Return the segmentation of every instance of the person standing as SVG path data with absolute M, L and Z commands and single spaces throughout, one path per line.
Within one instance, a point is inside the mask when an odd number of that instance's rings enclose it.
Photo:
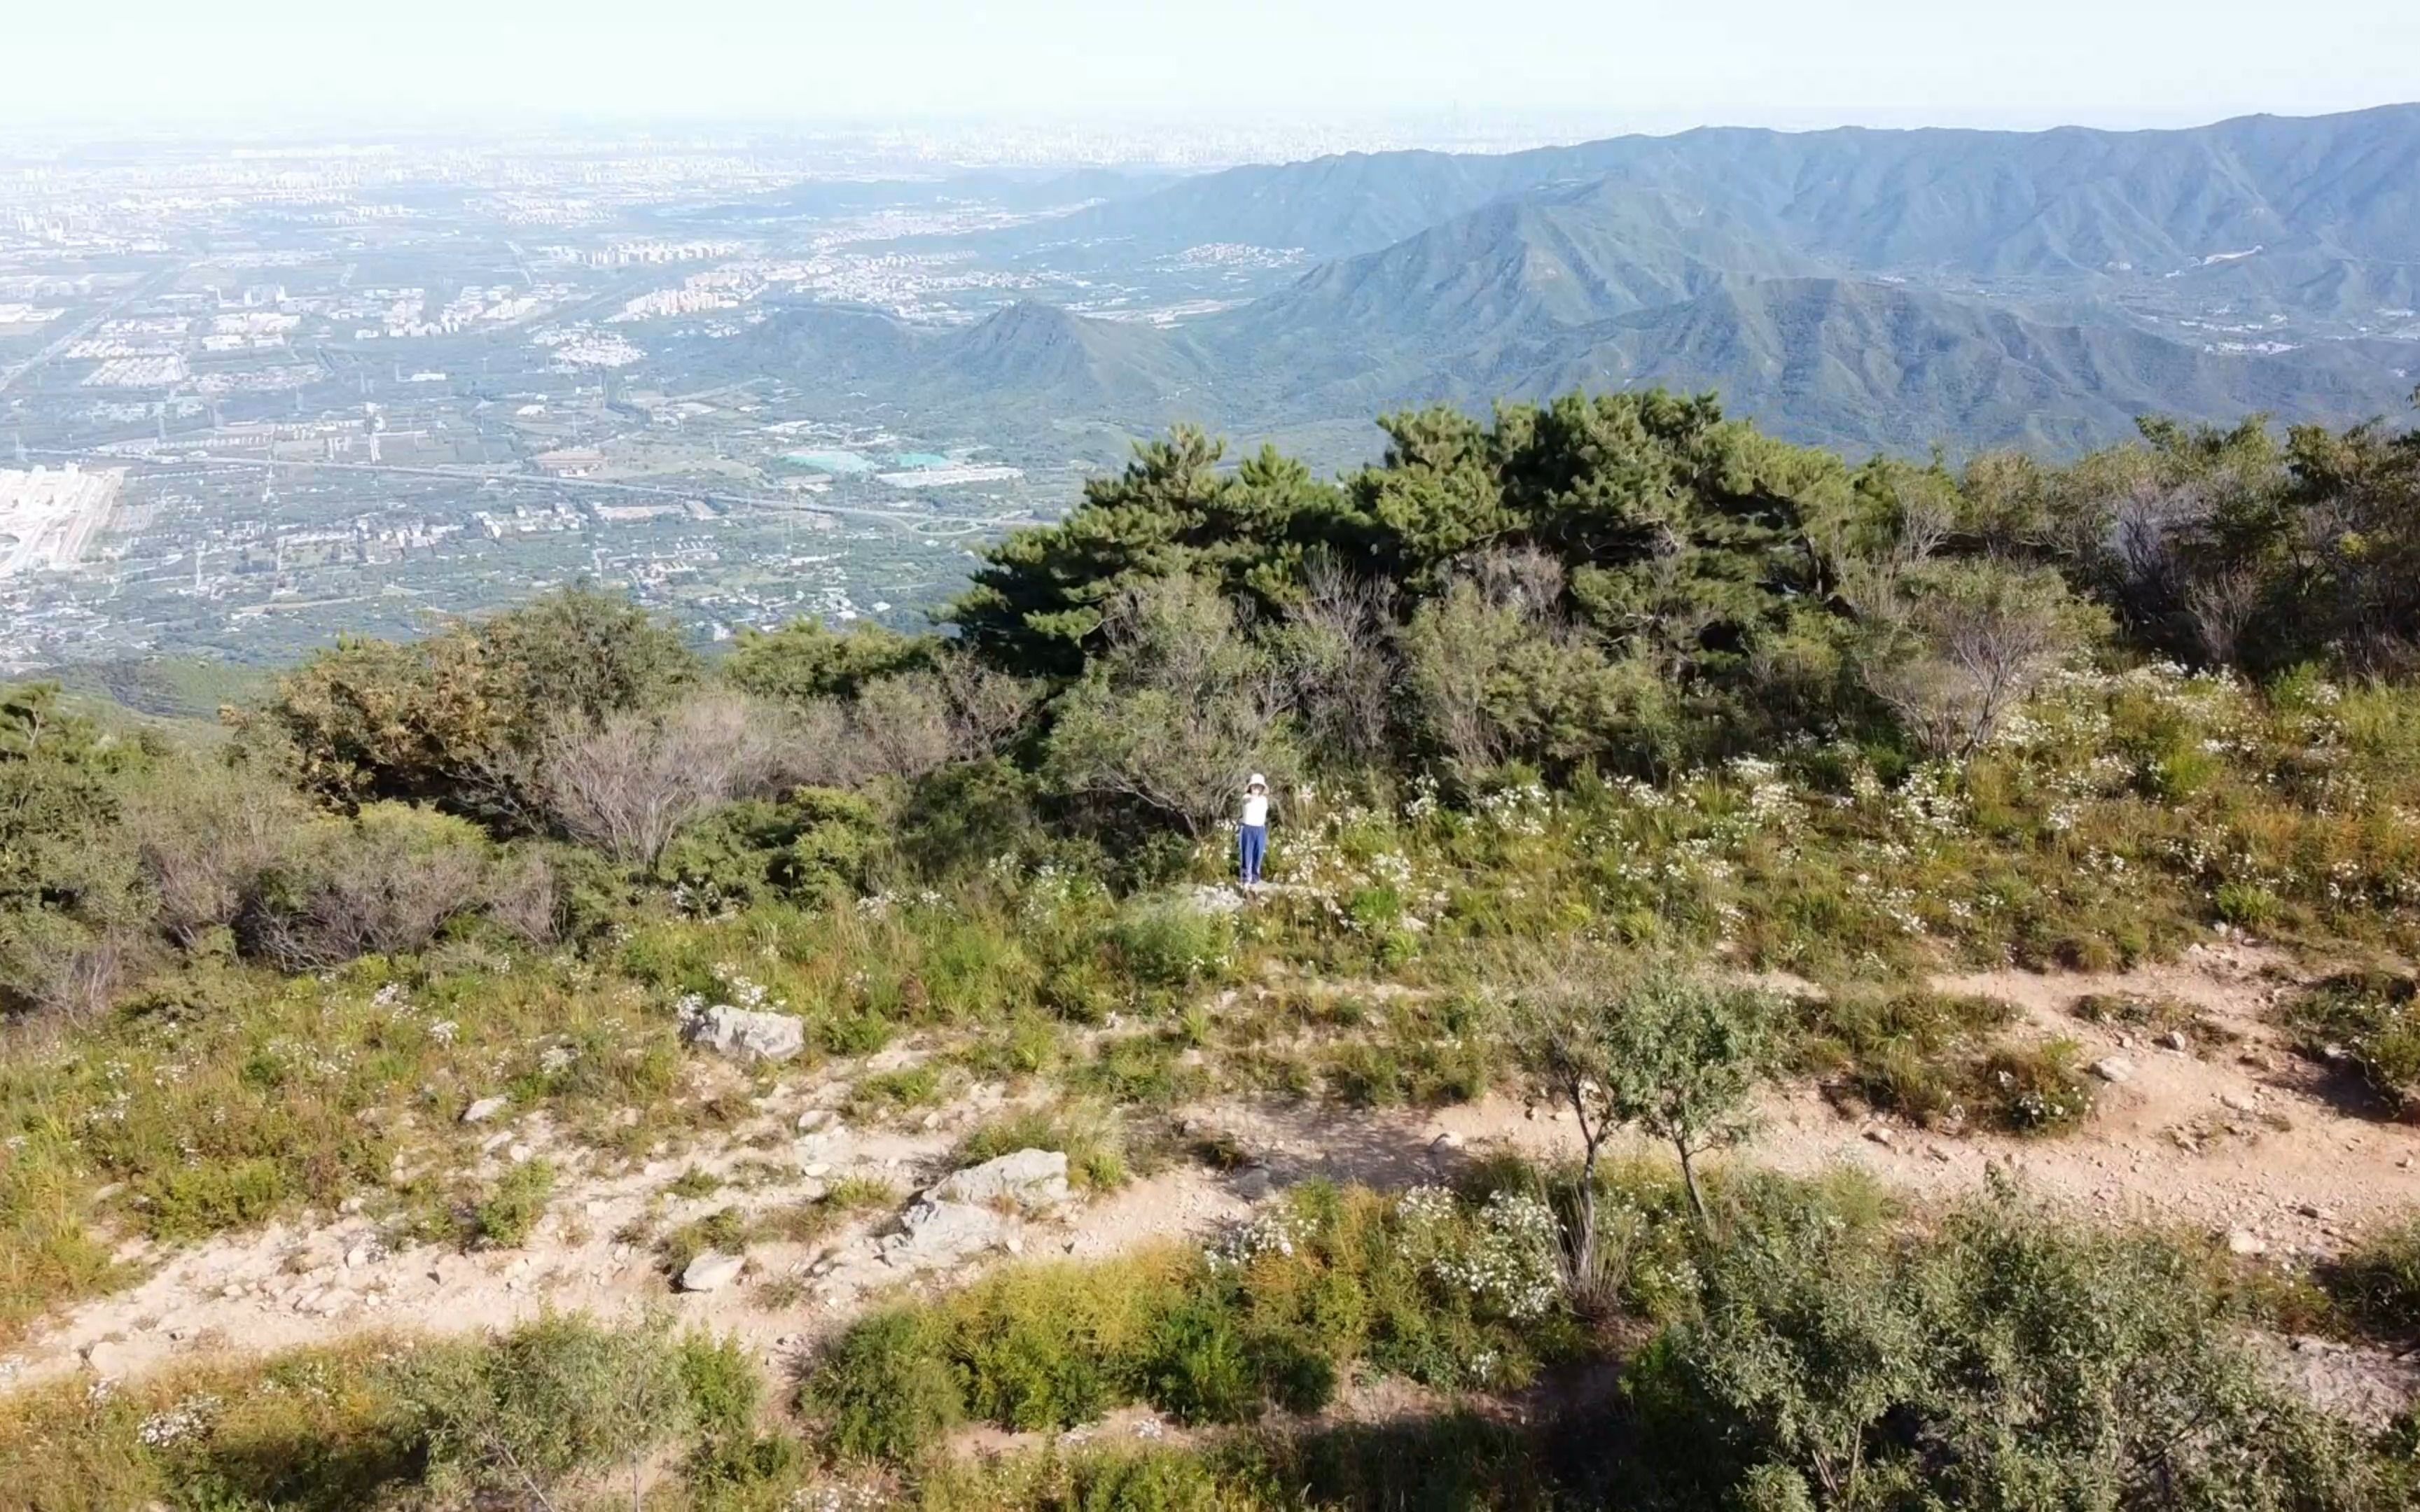
M 1241 883 L 1246 890 L 1256 889 L 1260 884 L 1262 868 L 1266 856 L 1268 798 L 1265 779 L 1262 774 L 1254 773 L 1249 776 L 1245 792 L 1239 835 L 1239 854 Z

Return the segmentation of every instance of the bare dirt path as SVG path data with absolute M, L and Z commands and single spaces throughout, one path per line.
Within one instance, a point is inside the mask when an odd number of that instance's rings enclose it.
M 775 1366 L 885 1293 L 954 1283 L 1009 1256 L 1098 1257 L 1216 1230 L 1268 1190 L 1318 1175 L 1391 1187 L 1441 1179 L 1489 1147 L 1549 1155 L 1572 1149 L 1569 1123 L 1508 1097 L 1436 1110 L 1357 1110 L 1313 1103 L 1219 1099 L 1187 1111 L 1193 1134 L 1220 1136 L 1246 1163 L 1224 1174 L 1181 1164 L 1052 1216 L 1016 1222 L 988 1254 L 933 1265 L 884 1250 L 896 1206 L 869 1212 L 812 1242 L 752 1243 L 741 1279 L 707 1293 L 677 1292 L 654 1251 L 627 1238 L 643 1220 L 663 1229 L 733 1205 L 756 1214 L 808 1201 L 845 1177 L 873 1178 L 905 1196 L 944 1173 L 962 1130 L 1006 1104 L 1001 1088 L 980 1087 L 938 1119 L 893 1127 L 797 1129 L 801 1112 L 834 1100 L 840 1082 L 829 1080 L 768 1098 L 721 1151 L 613 1176 L 589 1172 L 579 1150 L 554 1149 L 535 1119 L 514 1132 L 520 1152 L 551 1154 L 563 1173 L 549 1214 L 524 1247 L 487 1254 L 423 1243 L 389 1250 L 374 1219 L 355 1212 L 230 1236 L 164 1257 L 141 1285 L 63 1313 L 0 1365 L 0 1381 L 33 1382 L 83 1370 L 118 1378 L 213 1350 L 264 1351 L 373 1331 L 451 1333 L 511 1324 L 550 1308 L 616 1316 L 663 1306 L 686 1323 L 736 1335 Z M 2119 974 L 2040 976 L 2009 970 L 1942 979 L 1943 989 L 2002 997 L 2022 1011 L 2017 1033 L 2078 1041 L 2086 1062 L 2122 1057 L 2126 1079 L 2102 1086 L 2093 1120 L 2069 1137 L 1940 1136 L 1841 1112 L 1812 1088 L 1792 1087 L 1770 1098 L 1758 1136 L 1736 1157 L 1800 1174 L 1855 1165 L 1922 1204 L 1980 1191 L 1996 1167 L 2051 1206 L 2080 1213 L 2173 1222 L 2227 1236 L 2240 1251 L 2285 1257 L 2331 1253 L 2373 1223 L 2420 1207 L 2420 1125 L 2384 1121 L 2282 1042 L 2264 1016 L 2280 985 L 2277 962 L 2252 950 L 2213 949 L 2175 964 Z M 2176 998 L 2196 1009 L 2221 1041 L 2183 1050 L 2073 1015 L 2078 997 L 2121 992 Z M 793 1178 L 681 1199 L 664 1188 L 690 1166 L 722 1175 L 783 1156 Z

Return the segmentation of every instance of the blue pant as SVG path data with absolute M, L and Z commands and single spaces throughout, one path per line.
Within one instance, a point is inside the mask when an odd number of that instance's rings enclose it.
M 1243 825 L 1239 832 L 1240 867 L 1242 883 L 1247 886 L 1256 885 L 1260 880 L 1267 845 L 1266 825 Z

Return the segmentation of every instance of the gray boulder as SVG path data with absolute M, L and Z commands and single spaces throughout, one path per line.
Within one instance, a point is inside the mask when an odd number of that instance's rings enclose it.
M 707 1047 L 734 1059 L 745 1061 L 783 1061 L 799 1055 L 804 1047 L 804 1020 L 793 1015 L 745 1010 L 719 1003 L 685 1013 L 681 1031 L 688 1043 Z
M 1013 1235 L 1012 1220 L 987 1207 L 965 1202 L 941 1199 L 929 1193 L 914 1201 L 901 1216 L 898 1231 L 879 1242 L 880 1257 L 895 1267 L 918 1268 L 953 1266 L 995 1247 L 1004 1246 Z
M 924 1194 L 928 1200 L 987 1207 L 1012 1206 L 1031 1211 L 1055 1207 L 1070 1198 L 1066 1156 L 1062 1152 L 1028 1148 L 951 1174 Z

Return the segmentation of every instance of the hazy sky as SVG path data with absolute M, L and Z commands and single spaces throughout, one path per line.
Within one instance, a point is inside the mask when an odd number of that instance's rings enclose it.
M 1641 4 L 1629 0 L 1344 0 L 1287 4 L 1267 0 L 0 0 L 0 115 L 138 124 L 192 116 L 268 125 L 325 115 L 466 124 L 581 116 L 800 118 L 1258 116 L 1330 119 L 1444 111 L 1573 115 L 1607 129 L 1664 130 L 1699 123 L 2183 124 L 2257 110 L 2306 114 L 2420 98 L 2420 0 L 1862 0 L 1858 4 L 1780 0 Z

